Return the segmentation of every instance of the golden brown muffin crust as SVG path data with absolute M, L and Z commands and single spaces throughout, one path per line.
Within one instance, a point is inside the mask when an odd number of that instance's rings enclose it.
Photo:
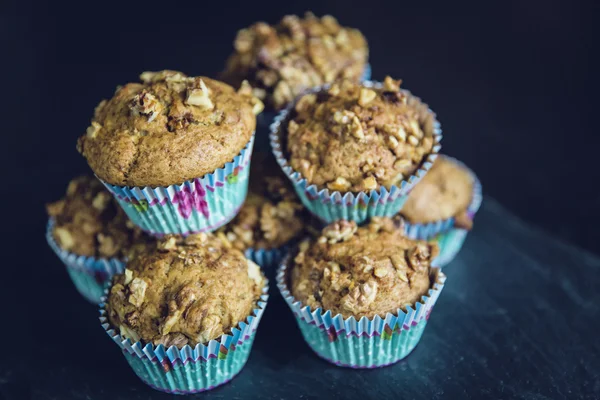
M 461 217 L 466 211 L 472 199 L 473 179 L 470 173 L 462 167 L 441 155 L 436 160 L 430 170 L 420 182 L 414 187 L 400 213 L 410 222 L 423 224 L 456 217 L 461 221 L 465 219 Z
M 329 15 L 318 18 L 311 13 L 307 13 L 303 19 L 293 15 L 286 16 L 274 27 L 261 21 L 239 31 L 234 43 L 235 52 L 229 57 L 223 77 L 227 81 L 236 86 L 245 78 L 255 87 L 254 94 L 265 102 L 271 108 L 280 109 L 286 106 L 291 100 L 305 89 L 333 81 L 339 78 L 345 78 L 357 81 L 362 77 L 368 58 L 368 47 L 364 36 L 357 30 L 340 26 L 335 18 Z
M 249 248 L 262 249 L 276 249 L 299 237 L 304 231 L 304 220 L 307 216 L 289 181 L 281 172 L 272 155 L 255 152 L 251 166 L 251 178 L 248 196 L 238 215 L 228 224 L 219 230 L 220 234 L 225 235 L 235 248 L 243 251 Z
M 101 179 L 111 184 L 123 186 L 167 186 L 202 176 L 219 168 L 234 158 L 246 145 L 255 129 L 256 119 L 252 108 L 258 105 L 246 87 L 237 94 L 232 87 L 221 82 L 204 77 L 188 77 L 177 71 L 162 71 L 158 72 L 144 72 L 140 77 L 143 83 L 130 83 L 118 88 L 113 98 L 107 101 L 103 100 L 96 108 L 91 125 L 78 141 L 78 150 L 84 155 L 95 174 Z
M 81 176 L 74 179 L 69 183 L 65 198 L 46 205 L 48 215 L 54 220 L 53 237 L 61 249 L 81 256 L 110 258 L 115 257 L 121 259 L 128 257 L 131 252 L 150 244 L 153 240 L 131 223 L 121 208 L 106 189 L 103 184 L 93 177 Z
M 245 320 L 256 306 L 266 281 L 258 266 L 245 258 L 241 252 L 232 248 L 230 243 L 222 240 L 211 234 L 201 233 L 186 237 L 168 236 L 158 243 L 158 249 L 138 255 L 127 264 L 125 272 L 115 277 L 107 301 L 106 307 L 110 323 L 125 337 L 135 342 L 141 340 L 145 343 L 162 344 L 168 347 L 174 345 L 180 348 L 187 344 L 194 346 L 199 343 L 205 343 L 231 331 L 240 322 Z
M 304 95 L 298 101 L 281 128 L 283 137 L 287 137 L 287 147 L 291 167 L 300 173 L 311 184 L 342 192 L 357 192 L 378 189 L 382 186 L 389 188 L 412 175 L 432 151 L 434 143 L 433 130 L 434 116 L 423 103 L 399 89 L 400 82 L 387 77 L 381 88 L 370 88 L 346 80 L 332 84 L 328 90 Z
M 377 315 L 384 316 L 408 305 L 413 306 L 431 288 L 430 273 L 430 263 L 438 254 L 438 244 L 412 240 L 404 236 L 401 219 L 396 219 L 374 217 L 368 225 L 358 228 L 355 222 L 342 220 L 331 224 L 324 228 L 320 237 L 315 241 L 302 242 L 291 271 L 291 291 L 294 297 L 313 310 L 320 307 L 325 311 L 331 311 L 333 315 L 342 314 L 344 318 L 352 316 L 358 319 L 364 316 L 371 318 Z

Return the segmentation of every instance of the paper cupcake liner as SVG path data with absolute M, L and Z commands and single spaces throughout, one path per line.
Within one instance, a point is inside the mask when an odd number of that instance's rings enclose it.
M 275 111 L 264 111 L 257 116 L 257 134 L 256 141 L 254 147 L 260 151 L 270 151 L 269 134 L 269 129 L 275 118 L 279 113 Z M 367 63 L 363 72 L 363 76 L 361 77 L 361 81 L 367 81 L 371 78 L 371 74 L 372 70 L 371 65 Z
M 106 283 L 109 282 L 113 275 L 124 272 L 125 262 L 117 258 L 100 258 L 81 256 L 62 249 L 55 240 L 52 234 L 54 223 L 53 219 L 49 219 L 46 230 L 46 237 L 48 244 L 65 265 L 68 273 L 76 288 L 81 295 L 89 301 L 96 304 L 100 303 Z
M 256 330 L 262 316 L 268 300 L 268 282 L 264 288 L 256 307 L 244 322 L 240 322 L 231 332 L 211 341 L 206 344 L 198 344 L 193 348 L 187 345 L 180 349 L 175 346 L 167 348 L 163 345 L 155 346 L 151 344 L 143 345 L 140 341 L 133 343 L 119 334 L 115 329 L 111 328 L 105 308 L 105 297 L 100 305 L 100 320 L 103 327 L 112 340 L 121 348 L 126 359 L 138 377 L 145 383 L 157 390 L 174 394 L 188 394 L 206 391 L 228 382 L 240 372 L 248 359 L 255 336 Z M 104 295 L 108 294 L 107 288 Z
M 461 249 L 467 236 L 468 231 L 464 229 L 452 228 L 448 231 L 437 235 L 433 240 L 438 244 L 440 251 L 438 256 L 432 261 L 432 265 L 442 268 L 449 264 L 454 259 Z
M 103 182 L 108 189 L 115 197 L 131 221 L 146 232 L 154 236 L 160 236 L 166 234 L 175 234 L 186 235 L 192 233 L 213 231 L 229 222 L 238 212 L 246 197 L 248 185 L 249 168 L 254 140 L 254 134 L 249 142 L 235 158 L 223 167 L 201 177 L 187 181 L 180 185 L 172 185 L 165 187 L 126 187 L 113 185 Z
M 358 193 L 333 191 L 310 183 L 299 173 L 292 169 L 288 162 L 280 135 L 282 124 L 295 105 L 295 101 L 278 115 L 271 126 L 270 140 L 273 153 L 277 161 L 292 183 L 302 202 L 308 210 L 322 220 L 328 223 L 342 219 L 353 220 L 360 224 L 374 216 L 385 216 L 390 217 L 396 214 L 404 204 L 410 191 L 418 183 L 431 167 L 441 148 L 442 131 L 441 126 L 435 118 L 435 114 L 418 98 L 412 95 L 407 91 L 402 91 L 408 96 L 410 100 L 419 103 L 422 113 L 430 113 L 433 117 L 433 135 L 434 143 L 432 151 L 425 159 L 418 170 L 407 179 L 401 182 L 399 186 L 395 185 L 388 190 L 384 187 L 368 192 L 362 192 Z M 309 90 L 305 93 L 313 93 L 329 89 L 329 84 Z M 365 81 L 364 86 L 380 88 L 382 83 Z
M 278 265 L 284 257 L 287 252 L 287 246 L 281 248 L 271 249 L 260 249 L 250 248 L 245 250 L 245 257 L 249 259 L 260 266 L 265 270 L 269 270 Z
M 412 224 L 405 220 L 405 231 L 406 235 L 413 239 L 429 240 L 437 236 L 438 234 L 446 232 L 454 228 L 456 218 L 452 217 L 447 219 L 425 224 Z M 444 155 L 440 155 L 445 159 L 455 164 L 459 167 L 469 172 L 473 179 L 472 192 L 471 201 L 467 208 L 467 214 L 470 219 L 473 220 L 482 203 L 482 187 L 480 182 L 474 172 L 468 168 L 465 164 L 454 158 Z
M 314 352 L 322 358 L 336 365 L 354 368 L 376 368 L 396 363 L 407 356 L 418 344 L 430 314 L 444 285 L 446 277 L 437 267 L 432 269 L 433 286 L 415 307 L 407 306 L 405 311 L 398 309 L 395 314 L 389 313 L 383 317 L 378 315 L 370 319 L 364 317 L 357 321 L 354 317 L 345 318 L 340 314 L 335 315 L 320 308 L 313 311 L 294 298 L 288 288 L 287 281 L 287 265 L 291 258 L 287 257 L 282 263 L 277 273 L 277 286 L 294 315 L 305 340 Z

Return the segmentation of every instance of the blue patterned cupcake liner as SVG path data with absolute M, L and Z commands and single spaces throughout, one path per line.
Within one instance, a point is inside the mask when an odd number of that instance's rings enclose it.
M 287 253 L 287 246 L 273 249 L 261 249 L 249 248 L 244 251 L 245 257 L 257 264 L 265 270 L 269 270 L 277 266 Z
M 234 159 L 215 171 L 198 178 L 187 181 L 179 185 L 172 185 L 165 187 L 127 187 L 113 185 L 103 182 L 107 189 L 112 193 L 131 221 L 144 231 L 154 236 L 161 236 L 165 234 L 174 234 L 187 235 L 193 233 L 213 231 L 226 224 L 236 216 L 246 197 L 248 185 L 249 169 L 254 140 L 254 134 L 249 142 Z
M 406 235 L 413 239 L 428 240 L 435 238 L 438 234 L 446 232 L 453 228 L 455 224 L 455 218 L 453 217 L 447 219 L 425 224 L 412 224 L 405 220 L 405 231 Z M 453 163 L 458 167 L 468 172 L 473 181 L 471 201 L 467 208 L 467 214 L 470 219 L 473 220 L 482 203 L 482 187 L 480 182 L 474 172 L 468 168 L 465 164 L 454 158 L 444 155 L 439 156 Z
M 124 272 L 125 261 L 115 258 L 99 258 L 83 256 L 72 253 L 62 249 L 60 247 L 53 237 L 54 219 L 49 219 L 46 230 L 46 237 L 48 244 L 65 265 L 69 275 L 79 293 L 87 300 L 95 304 L 100 303 L 104 290 L 105 285 L 110 281 L 113 275 Z
M 414 307 L 406 305 L 406 312 L 399 308 L 395 314 L 389 313 L 383 317 L 377 315 L 371 318 L 362 317 L 359 321 L 353 317 L 343 318 L 342 314 L 332 315 L 331 311 L 326 311 L 320 308 L 313 310 L 295 299 L 289 290 L 287 282 L 288 277 L 287 270 L 291 258 L 287 257 L 282 263 L 277 273 L 277 286 L 294 315 L 305 340 L 311 349 L 320 357 L 338 366 L 362 369 L 382 367 L 396 363 L 407 356 L 416 346 L 420 340 L 430 314 L 444 286 L 446 277 L 439 268 L 432 268 L 432 287 Z
M 421 112 L 431 115 L 433 119 L 432 129 L 434 142 L 431 154 L 427 155 L 420 167 L 416 172 L 398 185 L 392 186 L 389 190 L 384 187 L 368 192 L 358 192 L 360 193 L 334 191 L 309 183 L 300 173 L 293 170 L 285 156 L 285 150 L 281 141 L 282 127 L 288 115 L 295 105 L 295 101 L 278 115 L 271 126 L 270 140 L 273 153 L 277 161 L 290 180 L 302 202 L 309 211 L 325 222 L 330 223 L 339 219 L 353 220 L 360 224 L 374 216 L 385 216 L 390 217 L 398 213 L 407 199 L 409 193 L 412 189 L 425 175 L 432 166 L 441 148 L 442 131 L 440 123 L 435 119 L 435 114 L 418 98 L 403 90 L 411 102 L 419 106 Z M 315 93 L 328 89 L 330 85 L 325 85 L 310 90 L 304 93 Z M 379 88 L 383 85 L 378 82 L 366 81 L 363 86 Z
M 437 257 L 432 261 L 432 265 L 442 268 L 449 264 L 454 259 L 461 249 L 467 236 L 468 232 L 466 229 L 452 228 L 445 232 L 438 234 L 433 240 L 438 244 L 440 251 Z
M 259 151 L 270 151 L 269 136 L 269 128 L 278 114 L 278 112 L 274 111 L 264 111 L 257 116 L 257 135 L 255 146 Z M 365 67 L 361 81 L 368 81 L 371 77 L 371 73 L 372 71 L 371 66 L 368 62 Z
M 175 346 L 167 348 L 163 345 L 144 344 L 139 341 L 134 343 L 122 336 L 114 329 L 110 325 L 105 307 L 106 296 L 100 306 L 100 321 L 104 329 L 109 336 L 121 349 L 126 359 L 138 377 L 145 383 L 156 390 L 173 394 L 190 394 L 206 391 L 227 383 L 237 375 L 245 365 L 250 353 L 258 325 L 261 319 L 269 297 L 267 283 L 264 288 L 256 307 L 244 322 L 240 322 L 229 334 L 225 334 L 205 344 L 199 344 L 194 347 L 187 345 L 180 349 Z M 109 289 L 107 288 L 104 295 L 107 296 Z

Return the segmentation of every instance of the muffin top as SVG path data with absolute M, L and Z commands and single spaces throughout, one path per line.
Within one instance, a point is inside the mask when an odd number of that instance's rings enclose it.
M 114 257 L 122 259 L 126 258 L 134 252 L 151 243 L 152 239 L 131 223 L 121 208 L 101 182 L 95 178 L 87 176 L 81 176 L 74 179 L 69 183 L 65 198 L 46 205 L 49 216 L 54 220 L 53 237 L 61 249 L 81 256 L 110 258 Z
M 247 259 L 227 241 L 218 238 L 211 234 L 201 233 L 183 238 L 179 236 L 167 236 L 157 244 L 157 249 L 139 254 L 127 264 L 124 274 L 115 277 L 107 301 L 106 307 L 110 323 L 120 330 L 121 335 L 135 342 L 140 340 L 145 343 L 162 344 L 168 347 L 174 345 L 180 348 L 188 344 L 194 346 L 199 343 L 205 343 L 227 333 L 250 315 L 258 300 L 266 282 L 258 266 Z
M 458 224 L 468 229 L 472 226 L 471 220 L 467 215 L 467 209 L 472 199 L 473 178 L 469 171 L 445 157 L 438 157 L 431 168 L 425 176 L 411 191 L 401 211 L 401 215 L 405 217 L 409 222 L 423 224 L 455 217 Z
M 282 173 L 272 156 L 255 152 L 251 166 L 250 183 L 248 196 L 238 215 L 228 224 L 219 230 L 220 234 L 224 234 L 234 247 L 243 251 L 249 248 L 262 249 L 272 249 L 280 247 L 288 243 L 302 234 L 304 230 L 303 220 L 305 217 L 302 206 L 288 180 Z
M 430 263 L 438 254 L 438 245 L 409 239 L 403 235 L 402 221 L 398 216 L 394 219 L 374 217 L 369 224 L 358 228 L 355 222 L 342 220 L 333 223 L 325 227 L 317 241 L 302 241 L 291 272 L 291 291 L 294 297 L 313 310 L 320 307 L 325 311 L 331 311 L 333 315 L 341 314 L 345 318 L 352 316 L 358 319 L 362 317 L 372 318 L 376 315 L 384 316 L 408 305 L 413 306 L 431 288 Z
M 228 59 L 222 78 L 235 85 L 246 78 L 255 89 L 253 93 L 273 109 L 281 109 L 305 89 L 343 78 L 359 81 L 363 74 L 368 58 L 368 47 L 364 36 L 356 29 L 341 27 L 335 18 L 329 15 L 318 18 L 311 13 L 306 13 L 304 19 L 294 15 L 285 16 L 275 27 L 261 22 L 239 31 L 234 43 L 235 51 Z
M 144 72 L 140 77 L 143 83 L 130 83 L 118 88 L 113 98 L 107 101 L 103 100 L 96 108 L 91 125 L 77 143 L 78 151 L 84 155 L 95 174 L 101 179 L 111 184 L 123 186 L 167 186 L 203 176 L 231 161 L 244 147 L 252 136 L 256 123 L 255 112 L 260 112 L 262 105 L 252 94 L 247 82 L 237 94 L 233 88 L 221 82 L 204 77 L 187 77 L 179 72 L 166 70 L 158 72 Z
M 400 82 L 387 76 L 381 88 L 370 88 L 345 80 L 332 84 L 330 88 L 317 93 L 306 94 L 298 99 L 293 110 L 283 124 L 283 144 L 286 139 L 291 167 L 300 173 L 311 184 L 342 192 L 356 192 L 372 190 L 399 184 L 413 174 L 432 151 L 434 143 L 433 131 L 434 115 L 416 98 L 399 89 Z

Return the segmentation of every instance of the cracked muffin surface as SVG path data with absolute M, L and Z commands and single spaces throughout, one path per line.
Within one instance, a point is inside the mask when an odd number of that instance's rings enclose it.
M 303 95 L 297 101 L 289 116 L 282 122 L 280 136 L 292 168 L 297 171 L 311 184 L 327 188 L 332 191 L 349 192 L 369 191 L 400 184 L 414 173 L 434 150 L 434 115 L 423 102 L 399 89 L 401 81 L 394 80 L 388 76 L 380 87 L 369 87 L 346 80 L 333 83 L 328 90 Z
M 156 345 L 162 344 L 168 347 L 174 345 L 180 348 L 188 344 L 194 346 L 199 343 L 205 343 L 227 333 L 248 317 L 256 306 L 266 281 L 257 265 L 248 260 L 227 241 L 218 238 L 211 234 L 201 233 L 186 237 L 168 236 L 158 243 L 157 249 L 140 254 L 128 263 L 124 273 L 115 277 L 108 298 L 106 308 L 110 323 L 123 336 L 135 342 L 139 340 Z
M 444 156 L 439 156 L 430 170 L 420 182 L 411 191 L 406 202 L 401 210 L 400 214 L 412 223 L 424 224 L 455 217 L 455 225 L 469 229 L 473 226 L 467 214 L 467 209 L 472 199 L 474 181 L 469 171 Z
M 254 88 L 254 94 L 264 102 L 271 109 L 279 110 L 284 107 L 295 97 L 306 89 L 343 78 L 359 81 L 366 67 L 368 56 L 368 49 L 366 40 L 359 30 L 340 26 L 337 20 L 328 14 L 320 18 L 309 12 L 303 18 L 293 15 L 287 15 L 276 25 L 259 22 L 239 31 L 234 42 L 234 52 L 228 59 L 225 70 L 222 75 L 224 80 L 236 86 L 246 79 Z
M 325 311 L 331 311 L 333 315 L 340 314 L 345 318 L 352 316 L 358 319 L 362 317 L 372 318 L 376 315 L 382 316 L 415 304 L 432 286 L 430 264 L 439 252 L 437 244 L 408 239 L 403 233 L 402 221 L 398 216 L 393 219 L 375 217 L 366 225 L 358 228 L 354 221 L 341 220 L 326 226 L 316 240 L 302 242 L 299 247 L 299 251 L 291 263 L 290 280 L 291 292 L 296 299 L 312 309 L 321 308 Z
M 70 181 L 65 197 L 57 201 L 46 205 L 46 209 L 49 216 L 54 222 L 52 233 L 54 239 L 61 249 L 83 256 L 125 259 L 134 253 L 153 243 L 152 239 L 132 224 L 123 211 L 101 182 L 94 177 L 86 176 L 80 176 Z
M 96 107 L 91 125 L 77 143 L 77 148 L 86 159 L 96 175 L 107 183 L 123 186 L 166 186 L 201 177 L 231 161 L 245 146 L 253 134 L 256 123 L 255 113 L 260 112 L 262 104 L 252 95 L 247 83 L 237 92 L 227 84 L 205 77 L 189 77 L 179 72 L 166 70 L 158 72 L 145 72 L 140 75 L 141 83 L 129 83 L 119 88 L 110 100 L 104 100 Z
M 304 211 L 301 203 L 287 178 L 283 174 L 271 154 L 254 153 L 251 167 L 250 182 L 248 196 L 238 215 L 227 225 L 219 229 L 219 234 L 224 234 L 234 247 L 243 251 L 249 248 L 260 249 L 276 249 L 299 237 L 304 231 L 304 220 L 308 217 Z

